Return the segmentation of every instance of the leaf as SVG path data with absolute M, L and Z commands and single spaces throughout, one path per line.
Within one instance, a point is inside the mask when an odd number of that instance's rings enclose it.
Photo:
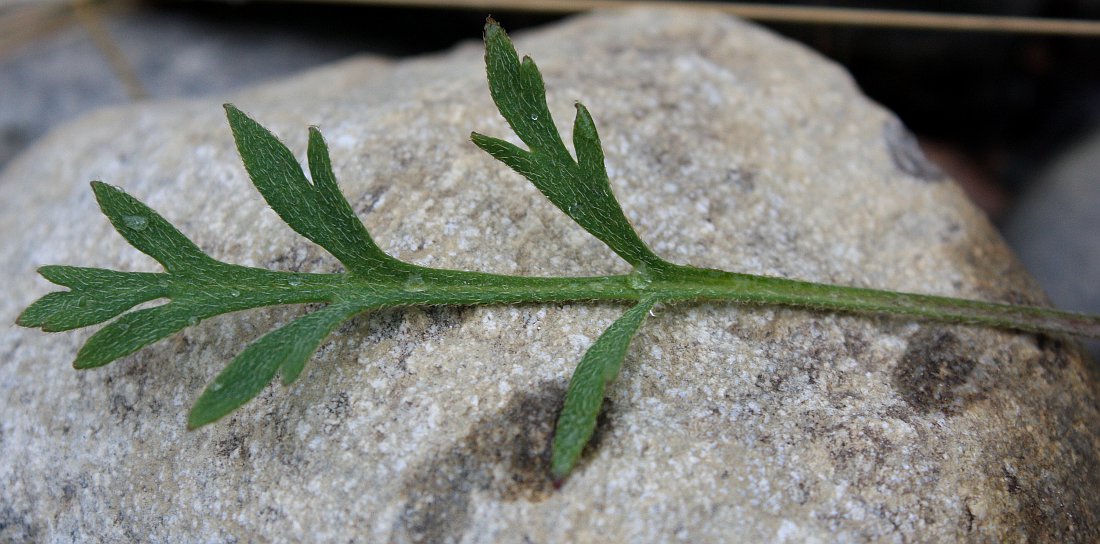
M 310 130 L 308 160 L 314 183 L 308 181 L 290 150 L 271 133 L 231 104 L 226 104 L 225 109 L 238 149 L 251 180 L 271 207 L 294 230 L 329 251 L 350 271 L 357 274 L 397 276 L 408 270 L 409 266 L 384 253 L 373 240 L 337 187 L 331 167 L 327 147 L 319 131 L 314 128 Z
M 562 411 L 557 422 L 552 448 L 551 470 L 553 478 L 557 481 L 563 480 L 575 465 L 595 429 L 597 417 L 603 402 L 606 386 L 616 378 L 631 341 L 647 314 L 655 304 L 656 299 L 648 297 L 628 311 L 611 325 L 589 348 L 576 368 L 568 386 Z
M 475 144 L 531 181 L 553 204 L 633 266 L 644 266 L 655 273 L 672 266 L 652 252 L 630 225 L 612 191 L 604 165 L 603 152 L 594 122 L 584 105 L 576 104 L 577 113 L 574 125 L 574 145 L 579 161 L 573 160 L 559 135 L 548 109 L 542 78 L 534 61 L 525 56 L 521 62 L 506 32 L 491 18 L 485 27 L 485 60 L 491 95 L 501 114 L 520 138 L 531 150 L 526 151 L 510 143 L 474 132 L 470 137 Z
M 102 366 L 166 337 L 208 316 L 195 316 L 189 307 L 174 303 L 168 303 L 163 305 L 127 313 L 101 329 L 89 339 L 79 351 L 73 365 L 77 369 L 92 368 Z
M 90 183 L 102 211 L 110 220 L 115 229 L 134 247 L 158 261 L 169 272 L 183 273 L 210 264 L 213 260 L 202 252 L 198 247 L 156 212 L 118 188 L 99 181 Z
M 140 303 L 167 296 L 167 288 L 162 280 L 163 274 L 112 271 L 103 269 L 62 266 L 45 266 L 38 269 L 41 275 L 56 284 L 73 288 L 69 291 L 48 293 L 23 311 L 16 323 L 25 327 L 39 327 L 48 332 L 64 331 L 93 325 L 110 319 Z
M 367 308 L 354 304 L 343 303 L 331 305 L 301 317 L 284 326 L 269 333 L 246 348 L 211 382 L 191 410 L 188 420 L 188 429 L 194 429 L 218 420 L 255 397 L 271 380 L 277 371 L 282 370 L 284 386 L 291 384 L 301 372 L 306 362 L 324 340 L 338 325 Z

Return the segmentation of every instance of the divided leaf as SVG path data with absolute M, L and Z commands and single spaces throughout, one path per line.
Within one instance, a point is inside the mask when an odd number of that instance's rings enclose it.
M 110 220 L 115 229 L 135 248 L 155 259 L 168 271 L 174 273 L 187 273 L 197 268 L 202 268 L 215 262 L 177 229 L 161 216 L 143 203 L 118 188 L 95 180 L 91 185 L 101 210 Z
M 162 305 L 126 313 L 96 332 L 79 350 L 73 366 L 78 369 L 94 368 L 105 365 L 179 331 L 204 319 L 221 312 L 197 314 L 193 308 L 183 304 L 173 302 Z
M 272 379 L 277 371 L 282 371 L 284 385 L 289 385 L 298 377 L 308 360 L 328 335 L 341 323 L 368 308 L 357 304 L 338 303 L 298 318 L 290 323 L 269 333 L 246 348 L 211 382 L 191 410 L 188 420 L 188 428 L 193 429 L 213 422 L 223 417 L 255 397 Z
M 563 480 L 574 467 L 595 429 L 597 417 L 603 402 L 606 386 L 616 378 L 631 341 L 644 319 L 657 300 L 653 298 L 647 298 L 628 311 L 611 325 L 588 349 L 572 375 L 567 391 L 563 408 L 558 420 L 552 447 L 551 469 L 553 478 L 557 481 Z
M 485 60 L 491 95 L 501 114 L 519 137 L 531 150 L 524 150 L 508 142 L 474 132 L 470 137 L 475 144 L 531 181 L 553 204 L 633 266 L 645 266 L 649 271 L 658 272 L 672 266 L 654 254 L 640 238 L 624 214 L 612 191 L 605 168 L 603 152 L 594 122 L 585 107 L 577 102 L 573 139 L 578 160 L 573 160 L 565 146 L 552 119 L 547 105 L 543 80 L 535 62 L 526 56 L 521 60 L 504 30 L 490 18 L 485 27 Z
M 26 327 L 38 327 L 47 332 L 62 331 L 85 327 L 106 321 L 143 302 L 167 296 L 167 289 L 162 279 L 164 274 L 131 272 L 121 272 L 103 269 L 53 265 L 40 267 L 39 273 L 48 280 L 72 290 L 48 293 L 25 309 L 17 320 L 17 324 Z
M 225 104 L 225 108 L 238 150 L 251 180 L 274 211 L 297 232 L 329 251 L 352 273 L 362 275 L 396 276 L 410 269 L 409 265 L 389 256 L 379 248 L 338 189 L 332 169 L 327 147 L 319 131 L 311 127 L 309 139 L 308 160 L 313 182 L 309 182 L 291 151 L 269 131 L 231 104 Z

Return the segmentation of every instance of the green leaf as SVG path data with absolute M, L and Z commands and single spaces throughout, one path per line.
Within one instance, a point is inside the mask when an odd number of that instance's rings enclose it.
M 310 130 L 308 158 L 313 184 L 309 182 L 291 151 L 270 132 L 231 104 L 226 104 L 225 109 L 240 155 L 253 183 L 274 211 L 297 232 L 329 251 L 351 272 L 362 275 L 379 275 L 396 276 L 408 270 L 409 266 L 385 254 L 373 240 L 337 187 L 326 145 L 319 131 L 314 128 Z
M 551 470 L 553 478 L 558 481 L 564 479 L 574 467 L 595 429 L 597 417 L 603 402 L 606 386 L 616 378 L 631 341 L 647 314 L 657 301 L 648 297 L 628 311 L 611 325 L 589 348 L 576 368 L 570 381 L 565 398 L 564 406 L 557 422 L 552 448 Z
M 167 289 L 162 274 L 130 272 L 120 272 L 102 269 L 65 266 L 45 266 L 38 269 L 41 275 L 56 284 L 73 288 L 69 291 L 49 293 L 24 310 L 17 320 L 17 324 L 27 327 L 39 327 L 48 332 L 64 331 L 93 325 L 110 319 L 140 303 L 167 296 Z
M 156 212 L 118 188 L 99 181 L 90 183 L 102 211 L 110 220 L 115 229 L 135 248 L 155 259 L 169 272 L 184 273 L 195 268 L 200 268 L 215 261 L 206 255 L 192 242 Z
M 644 266 L 652 272 L 660 272 L 673 266 L 654 254 L 640 238 L 627 219 L 613 194 L 605 169 L 602 149 L 594 122 L 584 106 L 576 103 L 577 114 L 574 125 L 574 145 L 579 161 L 574 161 L 565 146 L 552 119 L 547 105 L 543 80 L 534 61 L 527 57 L 521 60 L 504 30 L 491 19 L 485 26 L 485 59 L 491 95 L 501 114 L 519 137 L 531 150 L 527 151 L 505 141 L 475 133 L 470 136 L 475 144 L 528 179 L 557 207 L 633 266 Z
M 269 333 L 246 348 L 211 382 L 191 410 L 188 420 L 188 429 L 194 429 L 218 420 L 255 397 L 272 379 L 277 371 L 282 371 L 284 386 L 292 383 L 302 371 L 306 362 L 330 333 L 341 323 L 367 308 L 358 305 L 343 303 L 331 305 L 301 317 L 284 326 Z
M 100 330 L 90 338 L 79 351 L 73 366 L 79 369 L 99 367 L 125 356 L 198 322 L 214 314 L 196 314 L 191 307 L 176 303 L 169 303 L 163 305 L 131 312 L 123 315 Z

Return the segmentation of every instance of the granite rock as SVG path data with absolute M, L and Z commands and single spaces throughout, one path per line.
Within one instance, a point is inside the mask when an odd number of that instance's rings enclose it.
M 184 431 L 186 411 L 209 379 L 245 344 L 303 309 L 264 309 L 212 319 L 103 369 L 76 372 L 68 364 L 89 331 L 49 334 L 7 326 L 0 330 L 0 539 L 50 541 L 526 542 L 759 541 L 1094 541 L 1100 538 L 1100 413 L 1097 374 L 1066 340 L 992 330 L 774 308 L 714 304 L 661 308 L 637 336 L 582 465 L 559 491 L 547 480 L 550 432 L 572 367 L 589 344 L 624 308 L 609 303 L 381 311 L 339 328 L 292 388 L 272 387 L 227 420 L 198 431 Z M 678 262 L 821 281 L 1002 301 L 1041 303 L 1045 299 L 981 214 L 925 159 L 896 118 L 862 96 L 846 72 L 803 47 L 730 17 L 673 11 L 631 11 L 584 16 L 517 39 L 518 48 L 539 60 L 559 127 L 569 133 L 573 99 L 587 104 L 601 129 L 614 188 L 640 233 L 662 256 Z M 307 124 L 319 124 L 329 140 L 337 175 L 352 204 L 385 250 L 419 264 L 517 274 L 626 273 L 627 266 L 546 202 L 528 183 L 469 144 L 467 133 L 508 134 L 488 99 L 477 43 L 446 54 L 407 61 L 353 60 L 229 97 L 303 154 Z M 338 262 L 285 227 L 248 184 L 216 101 L 153 104 L 102 111 L 54 133 L 11 164 L 0 182 L 0 260 L 9 294 L 0 301 L 4 323 L 51 287 L 32 271 L 49 262 L 152 271 L 153 263 L 126 246 L 97 212 L 86 180 L 117 183 L 158 210 L 216 258 L 285 270 L 334 271 Z

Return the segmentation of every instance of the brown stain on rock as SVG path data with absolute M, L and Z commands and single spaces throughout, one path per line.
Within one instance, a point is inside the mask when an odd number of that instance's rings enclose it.
M 566 383 L 547 381 L 533 385 L 532 390 L 515 394 L 504 408 L 477 421 L 466 435 L 450 447 L 431 456 L 411 473 L 405 484 L 408 496 L 394 528 L 392 542 L 458 542 L 471 521 L 470 503 L 472 493 L 485 493 L 500 501 L 509 502 L 517 501 L 542 502 L 555 491 L 550 475 L 551 448 L 554 428 L 566 390 Z M 608 423 L 605 415 L 609 406 L 605 401 L 605 409 L 598 421 L 596 433 L 587 448 L 597 449 L 601 436 L 606 435 Z
M 963 403 L 973 399 L 963 388 L 976 365 L 971 348 L 965 345 L 954 333 L 938 329 L 927 329 L 921 331 L 910 340 L 909 345 L 893 374 L 893 386 L 912 408 L 924 414 L 939 410 L 950 416 L 958 414 Z

